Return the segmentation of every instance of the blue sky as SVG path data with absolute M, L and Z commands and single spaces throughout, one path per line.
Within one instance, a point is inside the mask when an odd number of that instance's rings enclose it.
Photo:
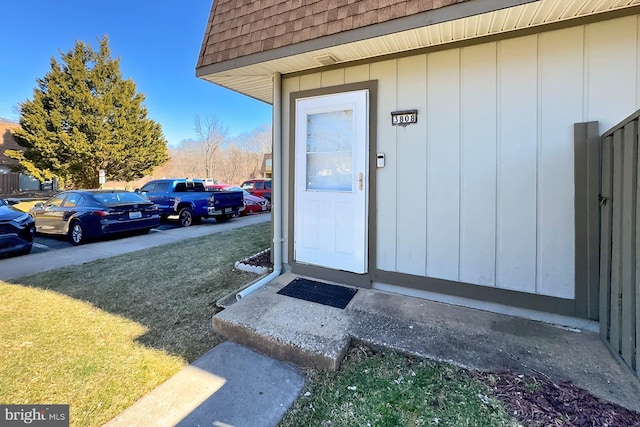
M 271 106 L 223 88 L 195 77 L 195 68 L 211 6 L 211 0 L 10 0 L 2 3 L 2 24 L 0 30 L 0 117 L 18 121 L 18 103 L 31 98 L 38 78 L 43 77 L 50 69 L 50 59 L 53 55 L 59 60 L 61 51 L 67 53 L 78 39 L 97 48 L 97 40 L 107 34 L 113 59 L 119 56 L 122 75 L 134 81 L 138 91 L 145 95 L 150 118 L 161 124 L 166 138 L 171 146 L 185 139 L 195 139 L 194 118 L 218 118 L 228 129 L 230 138 L 271 122 Z

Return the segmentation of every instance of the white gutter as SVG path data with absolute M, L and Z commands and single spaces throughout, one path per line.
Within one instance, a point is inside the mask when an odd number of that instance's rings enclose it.
M 278 277 L 282 271 L 282 246 L 284 239 L 282 236 L 282 196 L 282 138 L 281 131 L 282 127 L 281 82 L 281 74 L 276 72 L 273 77 L 272 132 L 273 138 L 272 145 L 273 149 L 272 168 L 272 184 L 273 242 L 273 272 L 253 284 L 242 291 L 236 294 L 236 300 L 239 301 L 249 294 Z

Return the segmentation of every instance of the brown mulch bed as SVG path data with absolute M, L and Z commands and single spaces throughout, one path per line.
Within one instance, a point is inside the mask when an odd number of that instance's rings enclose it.
M 268 249 L 261 253 L 255 255 L 242 261 L 245 264 L 262 267 L 266 267 L 270 268 L 274 267 L 271 261 L 271 251 L 272 250 Z
M 503 402 L 508 412 L 520 422 L 527 426 L 569 426 L 588 427 L 617 426 L 640 427 L 640 414 L 618 405 L 601 400 L 587 391 L 567 382 L 557 384 L 547 379 L 531 375 L 517 375 L 507 372 L 477 372 L 473 375 L 488 386 L 493 392 L 495 396 Z

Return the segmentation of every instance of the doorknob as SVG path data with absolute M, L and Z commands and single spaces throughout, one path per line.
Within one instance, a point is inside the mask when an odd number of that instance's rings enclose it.
M 363 174 L 361 171 L 359 174 L 359 190 L 362 191 L 363 189 Z

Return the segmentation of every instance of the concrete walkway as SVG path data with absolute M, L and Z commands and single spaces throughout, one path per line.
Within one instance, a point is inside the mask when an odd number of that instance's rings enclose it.
M 58 268 L 70 265 L 78 265 L 100 259 L 176 242 L 183 240 L 217 233 L 256 224 L 271 221 L 271 214 L 260 214 L 238 218 L 222 223 L 214 222 L 192 226 L 187 228 L 178 228 L 167 230 L 153 230 L 147 235 L 102 241 L 79 246 L 20 256 L 0 259 L 0 280 L 8 280 Z
M 120 427 L 143 426 L 153 427 L 180 426 L 187 427 L 198 426 L 275 427 L 291 405 L 296 399 L 304 384 L 304 377 L 291 365 L 273 359 L 231 342 L 223 342 L 148 394 L 108 423 L 106 427 Z

